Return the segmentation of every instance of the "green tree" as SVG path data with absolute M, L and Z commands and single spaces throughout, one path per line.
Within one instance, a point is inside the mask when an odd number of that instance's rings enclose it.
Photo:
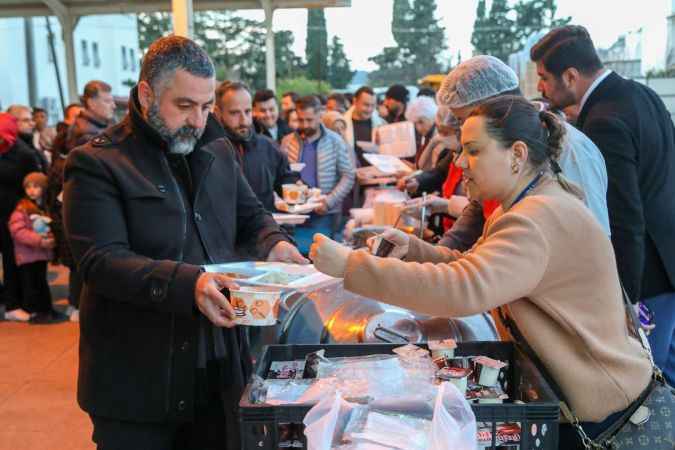
M 306 56 L 307 66 L 306 70 L 309 78 L 317 80 L 326 80 L 328 73 L 327 69 L 328 53 L 327 33 L 324 10 L 320 8 L 308 9 L 307 33 L 306 42 Z
M 275 45 L 276 67 L 277 78 L 292 78 L 298 74 L 303 68 L 302 59 L 293 52 L 292 48 L 295 38 L 292 32 L 288 30 L 282 30 L 275 33 Z
M 525 46 L 527 38 L 533 33 L 543 30 L 564 25 L 570 22 L 571 17 L 555 19 L 557 8 L 555 0 L 520 0 L 512 6 L 505 0 L 494 0 L 488 14 L 486 10 L 485 0 L 479 0 L 477 8 L 471 42 L 474 47 L 475 54 L 488 54 L 507 62 L 509 55 L 520 50 Z
M 496 57 L 508 63 L 508 56 L 512 53 L 517 50 L 517 40 L 515 32 L 515 21 L 509 17 L 511 10 L 507 3 L 507 0 L 493 0 L 489 14 L 485 15 L 485 2 L 480 0 L 477 10 L 477 15 L 472 36 L 472 43 L 477 54 L 488 54 Z
M 447 47 L 445 40 L 445 31 L 435 16 L 435 12 L 437 8 L 436 0 L 414 0 L 413 5 L 407 0 L 395 0 L 392 24 L 392 33 L 397 45 L 383 49 L 382 53 L 369 59 L 379 66 L 377 70 L 369 74 L 369 81 L 375 85 L 388 85 L 393 83 L 414 84 L 421 78 L 430 73 L 434 73 L 445 70 L 445 64 L 441 63 L 440 58 Z
M 542 30 L 554 28 L 566 25 L 571 21 L 571 17 L 556 18 L 557 6 L 555 0 L 521 0 L 514 7 L 517 17 L 517 25 L 515 31 L 515 35 L 518 41 L 519 50 L 525 45 L 527 38 L 534 33 Z
M 156 12 L 154 13 L 143 13 L 137 15 L 137 22 L 139 41 L 139 47 L 143 53 L 145 52 L 151 43 L 158 38 L 172 33 L 171 13 L 161 12 Z
M 195 40 L 204 48 L 214 62 L 218 79 L 237 79 L 245 82 L 254 90 L 266 87 L 265 52 L 265 41 L 266 31 L 263 23 L 237 16 L 230 12 L 217 11 L 197 12 L 194 17 Z M 155 39 L 172 33 L 171 15 L 167 13 L 138 14 L 139 44 L 144 52 Z M 301 59 L 293 53 L 291 48 L 294 38 L 291 31 L 283 30 L 275 33 L 277 73 L 282 77 L 292 77 L 301 63 Z
M 339 37 L 334 36 L 330 47 L 328 69 L 328 80 L 331 86 L 338 89 L 345 89 L 353 77 L 354 73 L 351 69 L 351 64 L 344 51 L 344 47 Z
M 327 82 L 311 80 L 301 76 L 288 79 L 280 79 L 277 83 L 277 94 L 278 96 L 285 92 L 296 92 L 301 96 L 313 94 L 326 94 L 332 91 L 331 87 Z

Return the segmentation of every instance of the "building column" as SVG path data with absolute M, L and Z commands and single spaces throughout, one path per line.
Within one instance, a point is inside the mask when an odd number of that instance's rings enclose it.
M 74 42 L 74 32 L 80 17 L 72 15 L 66 6 L 59 0 L 43 0 L 44 3 L 52 10 L 59 20 L 62 30 L 62 35 L 65 49 L 68 90 L 68 96 L 71 102 L 78 102 L 79 98 L 77 86 L 77 81 L 75 57 Z
M 79 96 L 77 84 L 77 79 L 75 55 L 74 32 L 78 19 L 68 15 L 63 19 L 59 18 L 61 24 L 65 51 L 65 58 L 67 78 L 68 94 L 70 103 L 79 103 Z
M 192 0 L 172 0 L 172 11 L 174 34 L 178 36 L 182 36 L 193 40 L 194 31 L 193 10 L 193 4 Z
M 29 105 L 32 107 L 37 105 L 37 83 L 34 52 L 35 54 L 34 45 L 34 36 L 33 19 L 27 16 L 24 20 L 25 52 L 28 81 Z
M 273 25 L 274 8 L 272 4 L 272 0 L 260 0 L 265 13 L 266 41 L 266 80 L 267 88 L 276 91 L 276 71 L 275 48 Z

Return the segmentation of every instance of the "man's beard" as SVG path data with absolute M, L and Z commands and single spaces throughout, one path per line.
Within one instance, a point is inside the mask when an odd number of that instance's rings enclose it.
M 314 128 L 301 128 L 297 130 L 302 139 L 307 139 L 312 137 L 316 135 L 318 131 L 318 129 Z
M 395 117 L 399 116 L 402 110 L 401 106 L 397 104 L 391 104 L 393 105 L 386 106 L 390 116 Z
M 168 145 L 169 152 L 173 154 L 186 155 L 190 154 L 194 149 L 197 142 L 201 137 L 205 128 L 196 128 L 186 125 L 174 131 L 169 128 L 159 114 L 159 105 L 154 102 L 148 111 L 148 122 L 153 129 L 157 132 Z
M 251 138 L 253 130 L 252 126 L 242 126 L 235 129 L 230 129 L 231 132 L 239 138 L 245 141 Z

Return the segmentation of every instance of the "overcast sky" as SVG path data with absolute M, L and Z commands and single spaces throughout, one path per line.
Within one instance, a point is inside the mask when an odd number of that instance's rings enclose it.
M 558 16 L 572 16 L 572 23 L 583 25 L 587 28 L 598 47 L 608 47 L 622 34 L 643 28 L 643 70 L 663 66 L 667 36 L 666 17 L 670 15 L 674 0 L 644 0 L 636 1 L 600 0 L 558 0 Z M 386 46 L 394 45 L 391 29 L 392 8 L 393 0 L 352 0 L 352 8 L 326 8 L 326 17 L 329 40 L 336 34 L 344 42 L 346 54 L 351 60 L 353 69 L 372 70 L 377 67 L 367 59 L 377 54 Z M 437 16 L 445 27 L 448 48 L 453 58 L 460 50 L 463 60 L 472 55 L 472 48 L 470 41 L 475 15 L 477 0 L 437 0 Z M 274 16 L 274 30 L 287 29 L 293 31 L 296 41 L 294 50 L 300 55 L 304 56 L 307 14 L 306 10 L 277 10 Z M 262 21 L 263 16 L 261 10 L 239 13 Z

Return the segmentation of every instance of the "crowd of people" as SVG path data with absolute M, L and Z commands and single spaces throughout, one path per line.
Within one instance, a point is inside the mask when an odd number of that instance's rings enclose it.
M 674 122 L 654 91 L 602 67 L 586 29 L 569 25 L 552 31 L 532 48 L 542 98 L 525 100 L 513 69 L 492 56 L 475 56 L 452 69 L 437 92 L 423 88 L 414 99 L 405 85 L 391 85 L 380 100 L 371 87 L 325 96 L 253 90 L 239 80 L 216 83 L 212 61 L 192 40 L 176 37 L 161 38 L 150 46 L 121 122 L 115 124 L 115 105 L 109 84 L 95 80 L 86 84 L 80 103 L 66 107 L 63 122 L 49 128 L 45 110 L 14 104 L 0 115 L 0 238 L 4 274 L 2 296 L 5 320 L 47 324 L 82 318 L 78 401 L 92 417 L 97 448 L 240 448 L 235 406 L 251 370 L 247 342 L 221 289 L 237 287 L 231 278 L 201 271 L 202 264 L 247 259 L 308 263 L 308 256 L 320 271 L 345 279 L 346 289 L 389 303 L 439 316 L 462 316 L 504 307 L 550 372 L 592 439 L 599 435 L 632 407 L 648 386 L 653 369 L 641 346 L 625 330 L 622 290 L 655 326 L 649 337 L 655 362 L 671 385 L 675 380 L 675 149 Z M 386 260 L 339 244 L 347 210 L 359 205 L 357 169 L 369 166 L 363 142 L 372 142 L 379 126 L 409 121 L 415 129 L 415 154 L 405 160 L 411 171 L 396 174 L 393 186 L 413 197 L 430 193 L 409 208 L 426 208 L 445 217 L 435 246 L 393 229 L 384 234 L 397 248 Z M 298 183 L 321 190 L 307 222 L 293 227 L 278 226 L 270 215 L 283 200 L 283 185 Z M 46 276 L 49 261 L 69 267 L 69 308 L 64 313 L 54 310 Z M 578 448 L 576 430 L 561 433 L 565 448 Z

